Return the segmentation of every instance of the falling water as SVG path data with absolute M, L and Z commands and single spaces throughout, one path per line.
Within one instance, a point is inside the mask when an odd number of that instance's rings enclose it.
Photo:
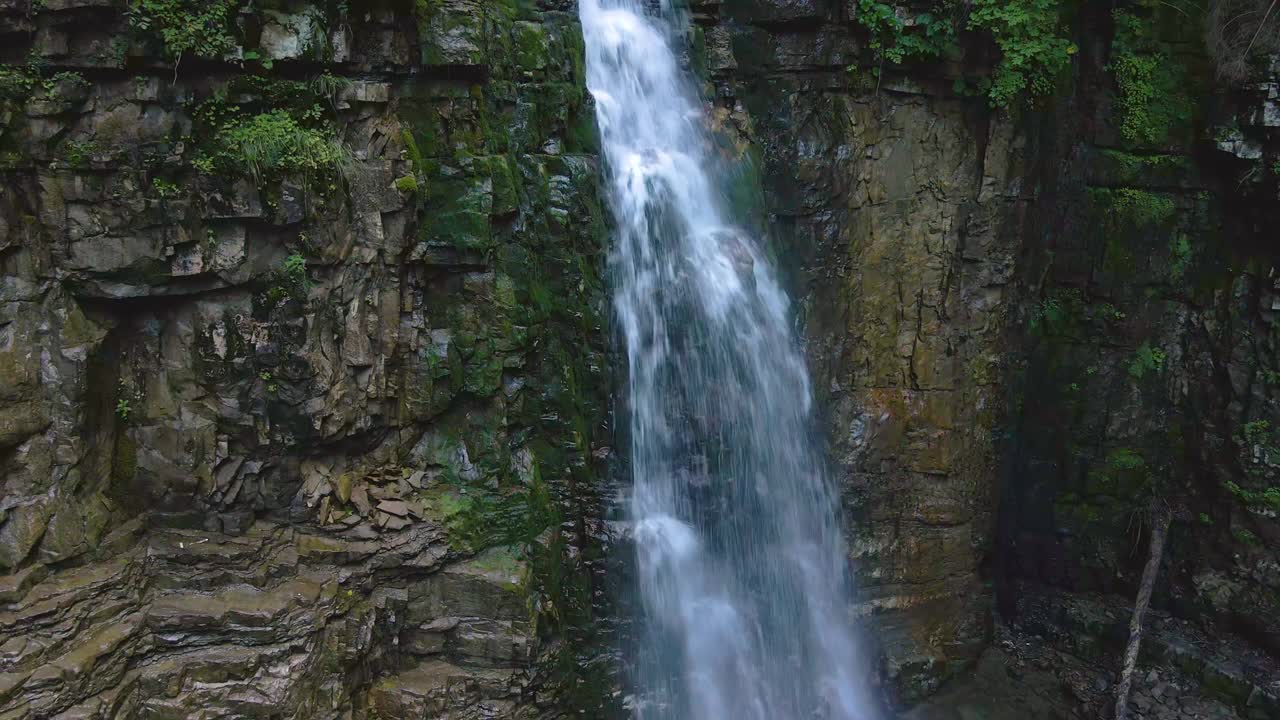
M 807 371 L 791 328 L 787 300 L 758 241 L 733 224 L 710 149 L 704 110 L 673 48 L 682 26 L 669 0 L 579 0 L 587 51 L 588 85 L 595 100 L 617 230 L 613 258 L 616 309 L 629 361 L 628 396 L 633 486 L 628 508 L 635 528 L 642 619 L 634 680 L 640 694 L 634 714 L 639 720 L 864 720 L 875 715 L 847 613 L 847 584 L 835 494 L 827 482 L 811 431 L 811 395 Z

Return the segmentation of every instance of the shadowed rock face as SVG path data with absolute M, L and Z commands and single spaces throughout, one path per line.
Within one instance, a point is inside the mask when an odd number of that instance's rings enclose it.
M 832 465 L 844 494 L 850 552 L 857 578 L 859 612 L 871 616 L 898 694 L 918 698 L 977 655 L 988 639 L 993 596 L 982 570 L 992 554 L 998 465 L 993 430 L 1006 402 L 998 383 L 1004 367 L 1002 334 L 1011 305 L 1015 260 L 1023 216 L 1032 196 L 1023 179 L 1028 169 L 1022 139 L 1009 119 L 989 116 L 968 101 L 891 76 L 879 91 L 861 86 L 848 70 L 867 50 L 846 9 L 822 4 L 704 3 L 697 5 L 698 29 L 705 38 L 707 67 L 725 128 L 756 144 L 771 231 L 801 290 L 816 392 L 825 408 Z
M 1261 650 L 1237 676 L 1273 668 L 1276 594 L 1276 508 L 1258 494 L 1277 484 L 1270 461 L 1274 426 L 1272 280 L 1275 252 L 1259 243 L 1276 218 L 1275 66 L 1261 62 L 1245 85 L 1215 88 L 1198 23 L 1117 3 L 1116 12 L 1139 13 L 1154 36 L 1137 51 L 1164 71 L 1174 112 L 1132 138 L 1133 111 L 1114 75 L 1113 8 L 1082 12 L 1071 21 L 1080 51 L 1059 90 L 1029 111 L 992 111 L 983 99 L 957 95 L 952 81 L 982 68 L 985 49 L 963 40 L 963 56 L 943 63 L 868 71 L 876 64 L 853 3 L 725 2 L 693 2 L 690 63 L 703 70 L 728 153 L 749 157 L 764 186 L 762 213 L 803 305 L 815 388 L 826 411 L 831 462 L 844 487 L 850 552 L 861 592 L 857 601 L 883 646 L 886 687 L 901 701 L 920 699 L 972 664 L 990 641 L 993 619 L 1050 647 L 1043 623 L 1024 620 L 1021 598 L 1047 591 L 1056 607 L 1088 601 L 1131 602 L 1144 559 L 1144 511 L 1154 497 L 1180 512 L 1154 605 L 1162 612 Z M 1205 695 L 1245 716 L 1273 707 L 1277 687 L 1245 681 L 1253 690 Z M 1095 623 L 1086 630 L 1099 652 L 1066 651 L 1104 668 L 1123 651 L 1123 638 Z M 1098 709 L 1097 692 L 1060 707 Z M 1189 688 L 1212 686 L 1190 670 Z M 1156 649 L 1150 662 L 1178 664 Z
M 255 11 L 238 2 L 180 3 L 177 17 L 144 8 L 132 23 L 119 2 L 0 3 L 5 62 L 0 112 L 4 181 L 0 205 L 0 713 L 7 717 L 297 717 L 521 716 L 598 701 L 589 654 L 600 496 L 608 452 L 606 331 L 600 275 L 604 237 L 591 113 L 583 88 L 581 39 L 574 8 L 493 3 L 299 3 Z M 177 54 L 172 28 L 196 27 L 202 43 Z M 196 25 L 196 5 L 228 12 Z

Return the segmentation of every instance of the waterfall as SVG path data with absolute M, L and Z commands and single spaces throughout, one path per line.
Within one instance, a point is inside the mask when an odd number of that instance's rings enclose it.
M 617 226 L 611 262 L 616 314 L 628 355 L 627 410 L 633 483 L 627 507 L 635 534 L 641 619 L 634 657 L 635 717 L 641 720 L 865 720 L 877 715 L 850 625 L 845 555 L 838 516 L 839 499 L 825 477 L 819 448 L 813 437 L 809 377 L 793 329 L 786 297 L 759 242 L 732 222 L 711 147 L 705 110 L 673 48 L 682 28 L 669 0 L 579 0 L 586 46 L 588 87 L 595 100 L 610 202 Z

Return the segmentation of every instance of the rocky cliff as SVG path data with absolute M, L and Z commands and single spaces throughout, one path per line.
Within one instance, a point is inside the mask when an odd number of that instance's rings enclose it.
M 991 23 L 989 4 L 887 7 L 875 2 L 694 2 L 694 63 L 701 63 L 728 131 L 755 148 L 778 254 L 793 261 L 834 464 L 845 491 L 851 557 L 863 591 L 857 606 L 882 646 L 888 695 L 908 704 L 962 674 L 979 690 L 967 693 L 963 680 L 920 716 L 1102 717 L 1127 630 L 1153 512 L 1171 510 L 1176 520 L 1157 588 L 1140 685 L 1141 711 L 1156 717 L 1277 717 L 1274 251 L 1266 239 L 1277 218 L 1277 65 L 1257 52 L 1226 78 L 1220 10 L 1162 3 L 1011 3 L 1009 24 Z M 1025 48 L 1062 53 L 1061 67 L 1040 87 L 1027 65 L 1011 65 L 1020 25 L 1059 33 L 1058 44 L 1024 29 Z M 1257 29 L 1270 48 L 1277 29 L 1245 6 L 1225 18 Z M 1001 77 L 1021 67 L 1028 77 L 1016 103 L 1001 94 Z
M 592 112 L 584 97 L 581 36 L 572 7 L 479 2 L 269 3 L 175 0 L 0 2 L 0 144 L 3 160 L 0 224 L 0 711 L 4 717 L 306 717 L 509 716 L 567 710 L 600 695 L 584 637 L 592 634 L 599 505 L 608 453 L 606 329 L 601 275 L 605 224 L 598 197 Z
M 603 561 L 610 457 L 606 218 L 599 196 L 592 109 L 583 84 L 581 33 L 571 1 L 0 0 L 0 565 L 0 717 L 608 717 L 615 691 Z M 1165 3 L 1005 3 L 1026 16 L 991 16 L 991 2 L 897 7 L 867 0 L 693 0 L 688 62 L 704 79 L 725 155 L 745 169 L 734 199 L 769 235 L 799 303 L 860 590 L 853 613 L 878 651 L 885 700 L 924 717 L 1098 717 L 1109 698 L 1155 510 L 1173 515 L 1136 688 L 1136 710 L 1148 717 L 1280 718 L 1280 438 L 1275 251 L 1280 163 L 1280 66 L 1267 18 L 1240 60 L 1213 9 Z M 1048 19 L 1032 50 L 1009 42 L 1017 29 Z

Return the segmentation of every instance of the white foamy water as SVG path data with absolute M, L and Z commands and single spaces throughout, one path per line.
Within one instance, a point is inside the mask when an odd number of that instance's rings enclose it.
M 758 240 L 737 227 L 727 213 L 721 173 L 709 152 L 704 109 L 672 46 L 681 25 L 668 0 L 579 0 L 587 52 L 588 86 L 596 102 L 611 205 L 617 226 L 611 263 L 616 313 L 625 342 L 629 370 L 626 401 L 633 483 L 628 509 L 635 532 L 642 618 L 633 658 L 637 718 L 644 720 L 869 720 L 877 715 L 850 625 L 846 564 L 837 515 L 839 501 L 824 475 L 812 428 L 809 378 L 791 324 L 788 301 Z

